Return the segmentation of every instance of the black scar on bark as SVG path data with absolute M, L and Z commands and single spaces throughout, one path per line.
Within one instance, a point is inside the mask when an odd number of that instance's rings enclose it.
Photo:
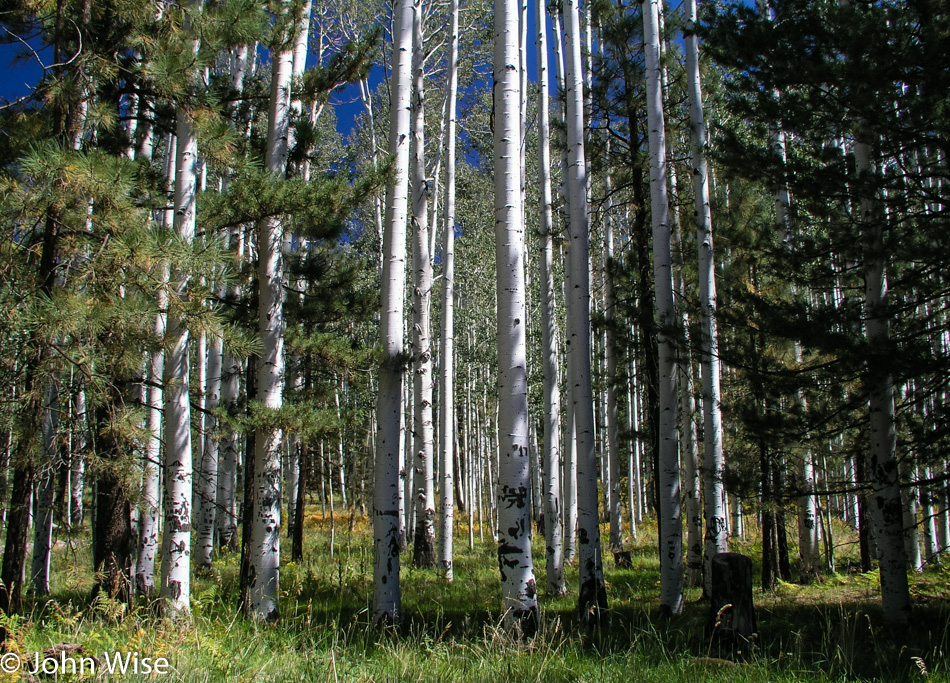
M 528 491 L 526 487 L 521 486 L 516 490 L 512 489 L 506 485 L 503 488 L 500 497 L 500 503 L 506 503 L 506 508 L 510 508 L 514 506 L 520 509 L 527 506 Z
M 512 634 L 515 639 L 522 640 L 533 638 L 537 634 L 539 623 L 539 611 L 536 605 L 528 609 L 518 610 L 513 610 L 511 616 L 512 622 Z
M 514 567 L 518 565 L 518 561 L 517 557 L 513 559 L 505 559 L 509 556 L 514 555 L 519 556 L 522 554 L 522 550 L 516 546 L 506 543 L 500 543 L 498 549 L 499 567 Z
M 609 616 L 606 588 L 603 580 L 598 581 L 594 576 L 593 561 L 589 561 L 587 574 L 591 577 L 584 581 L 579 587 L 578 614 L 581 627 L 588 632 L 602 628 L 606 629 L 609 625 Z

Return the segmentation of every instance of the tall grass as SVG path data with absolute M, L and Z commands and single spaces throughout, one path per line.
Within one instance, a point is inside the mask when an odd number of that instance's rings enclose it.
M 699 602 L 699 589 L 689 589 L 684 615 L 671 619 L 658 618 L 658 564 L 650 530 L 645 528 L 633 551 L 633 570 L 617 570 L 609 557 L 605 568 L 612 611 L 609 627 L 590 635 L 576 629 L 575 592 L 559 598 L 542 598 L 542 625 L 537 637 L 525 643 L 511 640 L 501 626 L 500 591 L 494 546 L 458 544 L 454 583 L 448 585 L 437 571 L 403 570 L 403 623 L 382 633 L 371 628 L 372 552 L 370 531 L 362 519 L 338 525 L 332 559 L 329 550 L 329 521 L 314 513 L 307 517 L 305 561 L 284 564 L 281 571 L 281 618 L 277 625 L 247 621 L 237 611 L 238 557 L 230 555 L 218 558 L 210 575 L 195 579 L 191 624 L 183 625 L 157 620 L 155 605 L 143 600 L 130 606 L 103 599 L 91 605 L 87 598 L 92 582 L 88 542 L 79 537 L 55 555 L 53 598 L 28 602 L 26 616 L 9 625 L 14 636 L 7 646 L 23 653 L 42 652 L 59 643 L 76 644 L 93 654 L 118 650 L 168 658 L 175 669 L 169 680 L 192 681 L 550 681 L 773 681 L 948 680 L 950 568 L 937 568 L 912 579 L 917 600 L 914 622 L 907 630 L 895 634 L 881 625 L 876 576 L 853 574 L 834 575 L 808 587 L 782 583 L 774 593 L 755 592 L 760 637 L 755 648 L 740 655 L 711 646 L 704 636 L 708 605 Z M 543 585 L 543 549 L 537 536 L 538 585 Z M 577 567 L 567 568 L 568 586 L 577 585 Z M 735 549 L 754 555 L 754 547 L 740 546 Z

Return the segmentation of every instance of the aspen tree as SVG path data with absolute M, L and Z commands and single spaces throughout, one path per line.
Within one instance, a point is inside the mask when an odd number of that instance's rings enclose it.
M 659 499 L 658 522 L 660 542 L 661 608 L 672 614 L 679 614 L 683 607 L 683 563 L 681 501 L 677 424 L 677 403 L 675 361 L 676 319 L 673 296 L 671 242 L 666 153 L 666 140 L 661 82 L 659 19 L 658 0 L 647 0 L 643 6 L 644 38 L 646 57 L 647 112 L 649 132 L 651 207 L 653 237 L 654 271 L 659 357 L 659 466 L 658 479 Z
M 444 211 L 442 317 L 440 384 L 440 455 L 441 497 L 439 543 L 439 564 L 449 582 L 453 580 L 453 529 L 455 486 L 454 471 L 456 436 L 454 375 L 456 368 L 454 345 L 454 278 L 456 187 L 456 128 L 458 77 L 459 0 L 452 0 L 450 8 L 450 42 L 448 68 L 448 88 L 446 108 L 446 163 Z
M 724 481 L 725 465 L 721 408 L 720 367 L 716 313 L 717 303 L 711 209 L 709 194 L 709 171 L 705 153 L 706 141 L 706 128 L 703 110 L 698 48 L 696 0 L 687 0 L 684 32 L 690 117 L 691 159 L 699 265 L 700 307 L 701 319 L 700 358 L 703 399 L 703 434 L 704 438 L 703 491 L 705 526 L 704 549 L 704 591 L 708 596 L 711 591 L 711 559 L 715 554 L 728 551 L 727 516 Z
M 247 599 L 247 612 L 256 617 L 272 620 L 278 618 L 280 528 L 281 520 L 280 494 L 282 429 L 276 425 L 258 428 L 255 439 L 254 470 L 254 506 L 249 548 L 251 576 Z M 282 406 L 285 377 L 283 304 L 284 300 L 283 227 L 280 217 L 273 217 L 258 224 L 258 281 L 259 285 L 258 328 L 262 344 L 256 375 L 256 399 L 266 411 L 275 411 Z M 280 46 L 273 54 L 272 73 L 265 167 L 268 172 L 277 177 L 284 176 L 288 151 L 290 114 L 290 92 L 293 62 L 293 45 L 288 36 L 282 36 Z M 285 14 L 289 9 L 282 3 L 278 10 Z M 265 422 L 273 418 L 263 415 Z
M 499 567 L 501 576 L 503 610 L 508 628 L 521 635 L 532 636 L 537 628 L 539 615 L 530 540 L 528 426 L 524 239 L 521 181 L 521 89 L 519 6 L 517 0 L 496 0 L 494 10 L 494 104 L 496 115 L 493 139 L 495 202 L 495 243 L 497 288 L 498 438 L 497 535 Z
M 562 537 L 561 481 L 560 472 L 560 394 L 558 374 L 556 299 L 554 276 L 553 210 L 550 150 L 550 118 L 547 34 L 547 18 L 544 0 L 537 0 L 536 11 L 538 20 L 537 51 L 539 88 L 538 103 L 538 126 L 539 136 L 538 163 L 541 213 L 540 218 L 541 253 L 540 257 L 541 323 L 543 358 L 544 429 L 543 448 L 543 508 L 545 524 L 547 591 L 548 595 L 561 595 L 567 591 L 563 572 L 564 552 Z
M 382 354 L 379 370 L 379 388 L 377 398 L 377 429 L 374 496 L 373 505 L 374 581 L 373 619 L 376 624 L 396 624 L 402 615 L 399 579 L 400 553 L 400 465 L 403 380 L 404 376 L 403 339 L 404 306 L 403 295 L 406 260 L 405 237 L 408 203 L 413 27 L 413 8 L 411 0 L 400 0 L 394 6 L 393 58 L 392 65 L 389 150 L 394 156 L 394 177 L 388 188 L 382 250 L 381 308 L 380 327 Z
M 192 447 L 189 344 L 190 334 L 178 311 L 167 316 L 167 349 L 164 370 L 165 457 L 164 462 L 164 530 L 162 550 L 161 597 L 170 616 L 187 616 L 190 610 L 191 538 L 191 506 L 193 471 Z M 195 238 L 198 176 L 197 135 L 187 109 L 180 104 L 176 110 L 176 168 L 174 225 L 179 239 L 187 243 Z M 172 270 L 169 284 L 177 297 L 183 294 L 188 280 L 187 273 Z M 186 9 L 185 30 L 190 33 L 193 21 L 192 13 L 201 11 L 201 0 L 192 0 Z M 193 37 L 191 47 L 193 54 L 198 54 L 199 40 Z
M 570 290 L 568 294 L 568 353 L 571 359 L 569 378 L 577 454 L 578 547 L 579 577 L 578 615 L 584 625 L 595 626 L 606 616 L 607 600 L 603 575 L 598 506 L 591 361 L 589 232 L 590 218 L 584 120 L 585 105 L 579 9 L 576 1 L 568 0 L 564 8 L 566 109 L 568 165 L 566 169 L 568 194 L 570 198 Z
M 413 564 L 417 567 L 431 567 L 435 565 L 435 517 L 433 449 L 433 388 L 430 309 L 432 295 L 432 268 L 428 214 L 429 191 L 425 163 L 425 131 L 423 13 L 422 0 L 415 0 L 413 26 L 413 91 L 412 114 L 413 120 L 410 149 L 411 220 L 413 249 L 412 260 L 413 280 L 412 284 L 413 426 L 414 479 L 412 500 L 415 507 L 415 522 L 413 538 Z

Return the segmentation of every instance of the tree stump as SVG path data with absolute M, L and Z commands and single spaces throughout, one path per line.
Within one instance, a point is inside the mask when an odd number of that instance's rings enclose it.
M 631 569 L 633 568 L 631 556 L 631 551 L 619 551 L 614 553 L 615 565 L 617 569 Z
M 756 621 L 752 593 L 752 561 L 749 557 L 735 553 L 719 553 L 711 559 L 711 590 L 709 619 L 707 625 L 707 635 L 711 643 L 727 644 L 735 651 L 740 652 L 748 647 L 756 637 Z

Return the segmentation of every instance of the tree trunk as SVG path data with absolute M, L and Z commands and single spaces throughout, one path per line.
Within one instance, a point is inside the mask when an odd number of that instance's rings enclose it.
M 446 161 L 443 252 L 442 324 L 440 363 L 440 394 L 441 402 L 440 415 L 441 499 L 439 541 L 439 563 L 448 582 L 453 581 L 453 531 L 455 487 L 454 472 L 456 433 L 454 391 L 455 360 L 454 345 L 454 262 L 456 186 L 455 177 L 456 155 L 456 130 L 458 71 L 459 11 L 458 0 L 451 0 L 449 74 L 446 110 Z
M 692 147 L 691 159 L 699 256 L 700 305 L 701 313 L 700 365 L 702 378 L 703 402 L 704 463 L 703 472 L 705 530 L 704 559 L 705 592 L 711 591 L 711 557 L 728 551 L 727 514 L 724 483 L 725 465 L 721 409 L 720 368 L 716 314 L 717 301 L 708 166 L 705 153 L 706 141 L 706 129 L 703 110 L 699 62 L 698 39 L 696 33 L 697 13 L 695 0 L 687 0 L 684 33 L 689 90 L 690 128 Z
M 659 53 L 658 0 L 649 0 L 643 8 L 646 59 L 647 107 L 649 129 L 651 206 L 653 234 L 654 272 L 659 350 L 659 437 L 658 468 L 661 595 L 661 608 L 671 614 L 680 614 L 683 606 L 683 563 L 679 465 L 677 442 L 677 406 L 675 360 L 676 328 L 677 324 L 673 300 L 671 243 L 666 166 L 666 147 Z
M 387 192 L 386 215 L 383 245 L 383 266 L 380 327 L 382 354 L 377 401 L 377 434 L 373 514 L 374 520 L 374 584 L 373 621 L 378 624 L 390 624 L 399 622 L 401 609 L 399 577 L 400 564 L 399 503 L 403 375 L 403 291 L 405 272 L 405 231 L 408 203 L 409 157 L 412 61 L 413 9 L 411 0 L 401 0 L 394 6 L 393 65 L 391 92 L 389 152 L 395 156 L 394 177 Z
M 61 466 L 61 457 L 58 446 L 59 408 L 58 386 L 52 377 L 47 382 L 46 392 L 42 412 L 41 439 L 43 455 L 34 497 L 35 512 L 34 519 L 34 539 L 29 593 L 45 596 L 50 594 L 50 556 L 52 544 L 53 518 L 53 503 L 56 475 Z
M 412 114 L 413 118 L 410 171 L 411 175 L 413 248 L 413 405 L 414 497 L 416 520 L 413 539 L 413 563 L 415 567 L 427 568 L 436 566 L 433 445 L 433 389 L 430 310 L 432 283 L 432 262 L 430 256 L 428 209 L 429 192 L 425 163 L 425 132 L 423 16 L 422 0 L 415 0 L 413 28 L 413 63 L 414 85 Z
M 121 437 L 112 431 L 116 416 L 109 411 L 124 408 L 121 399 L 112 391 L 104 404 L 95 411 L 97 428 L 94 432 L 97 455 L 108 462 L 98 473 L 96 479 L 96 495 L 94 500 L 93 549 L 93 563 L 96 579 L 93 590 L 93 600 L 100 592 L 117 601 L 128 601 L 131 596 L 133 537 L 131 523 L 131 508 L 127 487 L 118 468 L 118 462 L 132 444 L 122 444 Z
M 209 348 L 207 363 L 204 424 L 203 436 L 204 446 L 200 471 L 198 506 L 198 527 L 195 551 L 197 568 L 211 570 L 216 514 L 216 498 L 219 461 L 219 438 L 217 434 L 217 425 L 214 413 L 220 404 L 221 392 L 223 341 L 220 336 L 213 339 Z
M 571 360 L 569 380 L 577 455 L 577 479 L 579 578 L 578 614 L 583 624 L 589 627 L 598 625 L 606 618 L 607 600 L 603 572 L 599 522 L 591 366 L 590 283 L 588 176 L 585 148 L 584 89 L 581 52 L 581 32 L 579 10 L 576 2 L 568 1 L 564 7 L 566 108 L 568 160 L 567 185 L 570 198 L 570 290 L 568 294 L 568 353 Z
M 866 384 L 869 396 L 870 430 L 870 447 L 867 453 L 868 468 L 872 487 L 871 510 L 881 534 L 877 541 L 880 554 L 881 593 L 885 621 L 895 625 L 906 625 L 911 610 L 906 561 L 903 542 L 903 524 L 897 463 L 893 375 L 889 369 L 893 354 L 890 338 L 886 270 L 886 258 L 883 235 L 883 216 L 870 190 L 862 189 L 863 184 L 874 185 L 870 143 L 856 139 L 854 149 L 861 218 L 863 224 L 866 333 L 870 355 L 867 361 Z
M 499 567 L 501 576 L 503 611 L 507 628 L 517 636 L 533 636 L 537 629 L 539 616 L 530 540 L 528 430 L 525 279 L 524 260 L 524 231 L 521 184 L 521 72 L 519 57 L 519 13 L 517 0 L 495 0 L 494 22 L 495 34 L 493 95 L 496 118 L 493 138 L 494 160 L 496 273 L 497 280 L 498 434 L 497 538 Z
M 164 511 L 165 517 L 162 556 L 161 594 L 168 614 L 174 617 L 188 615 L 190 608 L 191 500 L 193 479 L 190 388 L 189 333 L 179 310 L 168 315 L 167 336 L 167 353 L 164 371 L 165 462 L 164 467 L 165 494 Z M 195 236 L 197 184 L 197 137 L 190 120 L 188 111 L 180 106 L 177 111 L 177 170 L 175 188 L 175 227 L 182 241 L 192 241 Z M 183 296 L 189 274 L 175 270 L 170 281 L 177 295 Z
M 541 312 L 542 318 L 541 325 L 543 360 L 542 366 L 544 405 L 543 452 L 543 510 L 545 525 L 547 591 L 548 595 L 562 595 L 567 591 L 563 572 L 564 552 L 562 541 L 562 528 L 560 454 L 559 444 L 561 430 L 558 364 L 557 324 L 554 273 L 553 221 L 550 146 L 550 111 L 546 14 L 544 0 L 538 0 L 536 10 L 539 23 L 537 41 L 539 91 L 538 104 L 540 204 L 541 208 L 540 224 L 541 247 L 540 264 Z
M 254 472 L 246 471 L 244 476 L 253 476 L 255 492 L 250 543 L 250 574 L 248 604 L 249 615 L 273 621 L 278 618 L 281 505 L 281 448 L 283 437 L 282 429 L 274 424 L 259 428 L 255 440 Z M 256 378 L 257 388 L 256 399 L 266 412 L 262 416 L 267 423 L 273 420 L 272 413 L 282 407 L 285 378 L 284 345 L 284 313 L 283 227 L 280 218 L 271 218 L 258 225 L 258 277 L 259 283 L 258 328 L 262 343 Z M 291 36 L 284 36 L 280 49 L 274 52 L 265 166 L 268 172 L 278 178 L 285 174 L 288 149 L 291 80 L 293 55 Z M 289 10 L 283 3 L 278 11 L 285 15 Z

